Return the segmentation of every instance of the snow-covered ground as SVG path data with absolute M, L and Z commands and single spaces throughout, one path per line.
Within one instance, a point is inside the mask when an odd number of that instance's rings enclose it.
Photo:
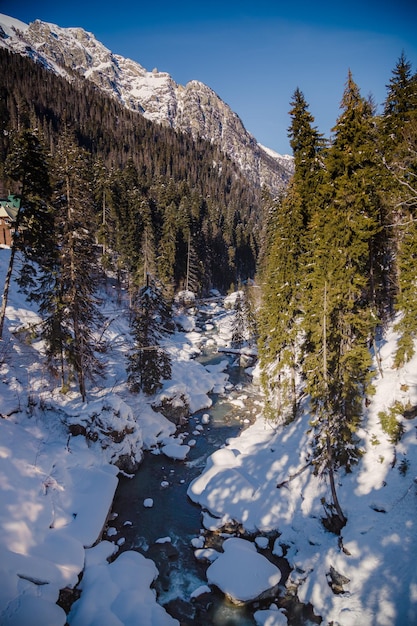
M 128 325 L 116 296 L 109 294 L 103 309 L 110 323 L 106 330 L 106 375 L 89 391 L 87 404 L 82 404 L 75 391 L 62 395 L 44 365 L 42 345 L 28 328 L 39 319 L 13 282 L 0 354 L 0 623 L 4 626 L 63 626 L 67 619 L 71 626 L 154 626 L 179 624 L 158 603 L 151 585 L 158 572 L 153 562 L 136 552 L 127 551 L 117 557 L 118 546 L 109 539 L 98 543 L 117 485 L 116 460 L 128 454 L 139 462 L 144 449 L 158 447 L 178 458 L 185 458 L 189 447 L 175 433 L 175 426 L 152 408 L 147 398 L 126 391 L 125 358 L 129 345 Z M 417 552 L 416 507 L 417 445 L 416 418 L 403 421 L 405 434 L 394 448 L 380 428 L 378 412 L 389 407 L 395 399 L 417 406 L 417 357 L 399 372 L 391 368 L 396 336 L 391 331 L 380 346 L 384 376 L 375 379 L 376 393 L 366 411 L 361 433 L 364 456 L 351 474 L 338 476 L 338 494 L 348 521 L 341 539 L 323 529 L 321 497 L 329 499 L 326 483 L 315 477 L 307 466 L 310 447 L 307 413 L 285 428 L 266 421 L 260 413 L 254 424 L 211 456 L 205 470 L 189 487 L 189 496 L 204 508 L 203 527 L 211 529 L 233 519 L 253 534 L 254 541 L 229 536 L 222 552 L 210 551 L 196 540 L 196 558 L 205 558 L 211 563 L 207 569 L 208 585 L 194 591 L 193 598 L 217 586 L 236 600 L 249 600 L 277 584 L 279 573 L 263 553 L 268 545 L 276 555 L 285 554 L 293 569 L 288 583 L 297 587 L 300 600 L 311 603 L 324 624 L 402 626 L 417 624 Z M 230 337 L 230 313 L 213 304 L 216 322 L 209 335 L 197 331 L 191 316 L 181 318 L 185 331 L 174 334 L 168 347 L 174 360 L 172 380 L 166 382 L 158 400 L 168 397 L 179 403 L 186 401 L 193 411 L 210 407 L 210 391 L 228 388 L 223 366 L 206 368 L 192 358 L 206 341 L 225 348 Z M 60 589 L 75 586 L 82 570 L 81 595 L 68 617 L 56 603 Z M 288 623 L 284 613 L 272 600 L 269 609 L 254 613 L 258 625 L 276 626 Z M 98 437 L 71 436 L 69 425 L 80 424 Z M 0 248 L 0 286 L 3 282 L 10 251 Z M 129 432 L 118 445 L 110 442 L 108 431 Z M 334 594 L 336 576 L 342 588 Z
M 274 542 L 273 553 L 280 556 L 284 554 L 293 568 L 288 585 L 296 585 L 300 601 L 312 603 L 315 613 L 323 617 L 324 624 L 337 624 L 341 626 L 409 626 L 417 624 L 417 418 L 410 419 L 400 418 L 405 430 L 400 442 L 394 446 L 381 429 L 378 413 L 387 410 L 397 399 L 405 405 L 417 406 L 417 356 L 400 371 L 392 369 L 393 355 L 397 337 L 390 330 L 381 345 L 383 376 L 375 379 L 376 394 L 366 412 L 361 431 L 363 457 L 352 473 L 339 475 L 337 489 L 342 508 L 348 519 L 340 538 L 325 530 L 320 520 L 325 515 L 321 498 L 331 501 L 328 485 L 313 474 L 308 464 L 311 442 L 308 433 L 310 416 L 306 413 L 287 427 L 279 427 L 260 418 L 238 437 L 229 441 L 227 448 L 214 452 L 203 473 L 189 486 L 188 495 L 208 512 L 204 517 L 206 529 L 234 519 L 248 530 L 266 536 L 274 530 L 281 534 Z M 262 611 L 257 613 L 258 623 L 270 626 L 283 623 L 281 613 L 264 614 L 267 621 L 261 621 Z M 236 558 L 234 571 L 227 570 L 229 580 L 240 573 L 240 564 Z M 334 591 L 341 580 L 342 587 Z

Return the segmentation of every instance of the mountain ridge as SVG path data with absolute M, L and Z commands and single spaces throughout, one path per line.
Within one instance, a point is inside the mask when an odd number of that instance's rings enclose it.
M 149 72 L 137 62 L 114 53 L 103 44 L 91 33 L 80 27 L 65 28 L 39 20 L 26 24 L 13 18 L 0 14 L 0 45 L 13 52 L 28 56 L 34 61 L 71 81 L 75 74 L 93 83 L 98 89 L 116 99 L 125 107 L 138 112 L 151 121 L 168 126 L 180 132 L 189 133 L 193 138 L 200 137 L 217 144 L 239 167 L 252 183 L 260 187 L 266 185 L 274 195 L 278 194 L 286 187 L 293 172 L 293 159 L 288 155 L 281 155 L 261 145 L 245 128 L 239 116 L 208 86 L 197 80 L 190 81 L 184 86 L 177 84 L 167 72 L 159 72 L 156 68 Z

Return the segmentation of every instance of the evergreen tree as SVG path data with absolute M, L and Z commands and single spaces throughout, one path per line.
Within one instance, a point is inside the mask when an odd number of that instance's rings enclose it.
M 93 190 L 95 203 L 99 210 L 97 217 L 98 228 L 97 229 L 97 236 L 98 242 L 102 245 L 103 257 L 108 254 L 108 249 L 113 247 L 112 232 L 115 228 L 110 214 L 111 192 L 111 174 L 106 167 L 101 159 L 97 159 L 94 164 L 93 173 Z
M 335 512 L 339 524 L 343 525 L 346 521 L 337 499 L 333 474 L 341 465 L 348 469 L 358 458 L 355 435 L 361 416 L 363 397 L 369 384 L 371 360 L 369 347 L 378 319 L 376 314 L 374 288 L 369 277 L 375 272 L 376 261 L 373 255 L 381 229 L 380 220 L 380 204 L 377 191 L 379 163 L 376 158 L 373 116 L 370 104 L 363 99 L 349 71 L 348 78 L 341 105 L 342 111 L 333 130 L 334 139 L 326 157 L 326 184 L 323 189 L 321 206 L 317 206 L 311 221 L 303 296 L 305 343 L 304 373 L 306 381 L 306 390 L 310 395 L 316 441 L 314 461 L 318 472 L 329 475 Z
M 9 265 L 4 288 L 0 318 L 0 340 L 2 336 L 11 277 L 13 269 L 15 254 L 17 250 L 22 250 L 25 254 L 22 272 L 20 277 L 22 285 L 33 284 L 34 267 L 28 263 L 36 258 L 40 263 L 43 257 L 47 254 L 51 244 L 52 223 L 50 210 L 47 201 L 51 191 L 49 177 L 49 165 L 45 148 L 36 133 L 29 129 L 24 128 L 14 138 L 13 144 L 5 163 L 5 174 L 20 185 L 19 206 L 14 225 L 14 230 Z
M 234 317 L 232 325 L 232 337 L 231 344 L 233 348 L 240 348 L 251 345 L 256 336 L 256 324 L 252 312 L 251 305 L 249 301 L 249 288 L 246 286 L 239 290 L 234 307 Z
M 150 199 L 144 199 L 141 204 L 140 210 L 143 224 L 143 230 L 141 240 L 141 266 L 138 273 L 143 276 L 143 282 L 146 282 L 147 275 L 154 277 L 156 276 L 156 258 L 155 235 L 152 217 L 152 207 Z
M 415 295 L 417 246 L 417 230 L 416 226 L 417 212 L 417 75 L 412 74 L 411 65 L 402 53 L 395 67 L 388 88 L 383 117 L 381 121 L 382 148 L 389 176 L 386 187 L 390 201 L 387 231 L 391 236 L 390 240 L 393 259 L 392 269 L 390 277 L 394 287 L 395 302 L 394 307 L 399 316 L 395 329 L 400 333 L 395 361 L 395 366 L 400 367 L 414 355 L 414 341 L 417 336 L 417 308 Z
M 135 345 L 128 358 L 128 384 L 131 391 L 136 392 L 142 391 L 148 395 L 154 394 L 161 388 L 163 379 L 168 379 L 171 374 L 171 361 L 168 353 L 161 345 L 161 341 L 166 334 L 172 331 L 170 308 L 163 295 L 162 289 L 158 286 L 155 280 L 148 278 L 147 285 L 141 288 L 133 304 L 133 316 L 132 328 Z
M 260 360 L 263 373 L 262 382 L 266 393 L 268 409 L 271 417 L 281 419 L 295 416 L 297 404 L 296 389 L 297 364 L 299 356 L 297 349 L 297 339 L 299 332 L 300 302 L 299 304 L 300 259 L 302 255 L 303 217 L 302 203 L 293 180 L 286 197 L 276 206 L 272 239 L 269 249 L 267 262 L 263 280 L 262 301 L 259 325 L 260 332 L 259 341 Z
M 234 316 L 232 328 L 232 335 L 231 344 L 233 348 L 240 348 L 244 345 L 246 338 L 247 333 L 246 328 L 247 326 L 244 312 L 243 301 L 243 293 L 239 292 L 236 299 L 234 307 Z
M 404 128 L 404 121 L 408 120 L 415 112 L 417 108 L 417 76 L 412 74 L 412 68 L 411 64 L 406 58 L 403 51 L 398 61 L 392 72 L 392 76 L 387 87 L 387 94 L 384 106 L 384 114 L 383 125 L 385 134 L 390 136 L 391 140 L 394 144 L 401 138 Z
M 417 337 L 417 308 L 416 287 L 417 277 L 416 273 L 417 257 L 417 221 L 415 217 L 411 217 L 408 221 L 407 225 L 401 225 L 402 232 L 400 254 L 398 264 L 399 275 L 398 292 L 396 302 L 396 308 L 400 315 L 399 319 L 394 328 L 400 333 L 395 358 L 395 367 L 401 367 L 412 358 L 415 352 L 414 342 Z
M 48 345 L 48 353 L 51 360 L 58 359 L 63 377 L 65 370 L 64 364 L 75 371 L 82 400 L 86 400 L 86 380 L 101 370 L 101 364 L 95 353 L 96 344 L 94 333 L 101 319 L 96 296 L 98 281 L 97 250 L 95 246 L 95 227 L 94 204 L 90 186 L 90 162 L 85 152 L 77 146 L 67 130 L 56 148 L 53 203 L 55 210 L 55 231 L 57 246 L 57 254 L 50 268 L 50 290 L 44 292 L 39 306 L 45 318 L 44 335 Z M 62 378 L 62 386 L 66 388 L 69 375 L 66 380 Z
M 264 285 L 260 318 L 260 357 L 263 374 L 262 380 L 268 400 L 269 411 L 276 418 L 295 417 L 298 403 L 296 389 L 300 357 L 299 345 L 301 311 L 300 304 L 300 284 L 304 267 L 307 242 L 306 233 L 319 192 L 323 174 L 322 154 L 324 141 L 313 125 L 314 121 L 302 92 L 297 88 L 294 94 L 290 113 L 292 118 L 289 135 L 294 154 L 295 171 L 285 197 L 275 202 L 272 209 L 267 244 L 268 250 L 263 281 Z
M 157 261 L 158 275 L 162 283 L 166 285 L 173 285 L 175 266 L 177 235 L 176 208 L 175 202 L 171 201 L 169 205 L 165 208 L 162 230 L 162 235 L 159 244 L 159 255 Z
M 389 299 L 389 292 L 387 288 L 387 268 L 390 264 L 389 246 L 385 226 L 387 220 L 383 198 L 384 177 L 382 160 L 378 150 L 378 140 L 373 108 L 370 102 L 362 98 L 350 72 L 348 78 L 341 105 L 343 112 L 337 122 L 333 144 L 328 153 L 326 164 L 331 190 L 330 200 L 345 221 L 346 242 L 351 251 L 353 265 L 359 274 L 367 276 L 367 283 L 363 297 L 372 308 L 375 318 L 384 318 Z
M 201 284 L 201 277 L 204 271 L 198 259 L 195 247 L 192 240 L 191 230 L 188 231 L 187 242 L 186 265 L 186 273 L 184 283 L 184 287 L 186 291 L 191 291 L 197 294 L 200 290 Z
M 321 173 L 323 169 L 323 152 L 325 148 L 325 141 L 314 125 L 314 118 L 308 109 L 308 105 L 302 92 L 297 88 L 294 93 L 290 112 L 291 124 L 288 130 L 288 134 L 294 157 L 294 180 L 297 186 L 297 190 L 305 204 L 303 219 L 306 225 L 308 219 L 308 204 L 312 202 L 321 180 Z

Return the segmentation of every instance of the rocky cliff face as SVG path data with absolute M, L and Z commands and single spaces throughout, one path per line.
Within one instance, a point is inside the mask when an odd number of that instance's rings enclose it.
M 214 142 L 237 163 L 248 178 L 257 185 L 267 185 L 275 195 L 287 185 L 293 170 L 293 158 L 275 153 L 260 145 L 252 135 L 248 133 L 239 117 L 212 89 L 200 82 L 194 80 L 183 86 L 177 84 L 168 73 L 147 70 L 138 63 L 111 52 L 90 33 L 80 28 L 64 28 L 38 20 L 28 25 L 5 16 L 0 16 L 0 44 L 14 52 L 26 55 L 43 64 L 50 70 L 60 74 L 71 80 L 75 73 L 94 83 L 99 89 L 116 98 L 125 106 L 144 115 L 148 119 Z

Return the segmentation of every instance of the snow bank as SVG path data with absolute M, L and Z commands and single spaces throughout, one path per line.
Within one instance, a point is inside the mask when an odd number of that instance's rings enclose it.
M 253 601 L 262 594 L 279 584 L 281 577 L 281 571 L 266 558 L 258 553 L 254 544 L 246 540 L 235 538 L 224 540 L 223 547 L 224 552 L 210 565 L 207 571 L 207 577 L 209 584 L 214 584 L 226 594 L 234 603 Z
M 57 626 L 66 622 L 65 613 L 55 605 L 61 588 L 75 586 L 84 565 L 84 547 L 92 545 L 99 537 L 112 502 L 117 484 L 117 470 L 114 466 L 97 464 L 94 455 L 74 441 L 73 447 L 66 447 L 62 442 L 44 439 L 45 432 L 34 424 L 28 429 L 1 418 L 0 423 L 0 485 L 2 506 L 0 512 L 0 580 L 0 622 L 3 626 L 14 624 L 49 624 Z
M 110 564 L 105 558 L 95 559 L 92 564 L 87 563 L 81 584 L 82 594 L 80 599 L 75 602 L 68 617 L 68 623 L 72 626 L 121 626 L 140 625 L 174 626 L 180 623 L 174 619 L 161 606 L 157 604 L 154 590 L 149 588 L 159 573 L 153 561 L 134 551 L 126 551 Z
M 220 530 L 225 521 L 232 519 L 249 531 L 277 531 L 281 534 L 274 545 L 274 553 L 279 556 L 285 555 L 293 569 L 287 585 L 296 587 L 301 602 L 313 604 L 315 613 L 327 623 L 332 621 L 342 626 L 369 624 L 376 626 L 400 626 L 417 623 L 417 537 L 415 526 L 417 459 L 416 418 L 400 418 L 405 433 L 395 446 L 382 430 L 378 415 L 380 411 L 388 409 L 396 400 L 407 406 L 417 406 L 417 355 L 400 371 L 392 370 L 392 356 L 395 350 L 396 334 L 388 331 L 381 349 L 383 376 L 375 378 L 376 393 L 366 410 L 360 435 L 363 457 L 350 474 L 338 473 L 337 488 L 342 508 L 348 519 L 340 538 L 326 531 L 321 522 L 324 512 L 321 500 L 331 501 L 331 496 L 326 482 L 315 476 L 309 463 L 312 442 L 309 433 L 309 416 L 306 411 L 294 422 L 286 426 L 280 426 L 260 418 L 237 438 L 230 440 L 226 448 L 215 453 L 209 458 L 204 472 L 191 483 L 188 489 L 189 497 L 204 508 L 204 527 Z M 282 614 L 274 612 L 256 614 L 257 624 L 282 624 Z M 343 581 L 341 590 L 334 592 L 335 581 Z

